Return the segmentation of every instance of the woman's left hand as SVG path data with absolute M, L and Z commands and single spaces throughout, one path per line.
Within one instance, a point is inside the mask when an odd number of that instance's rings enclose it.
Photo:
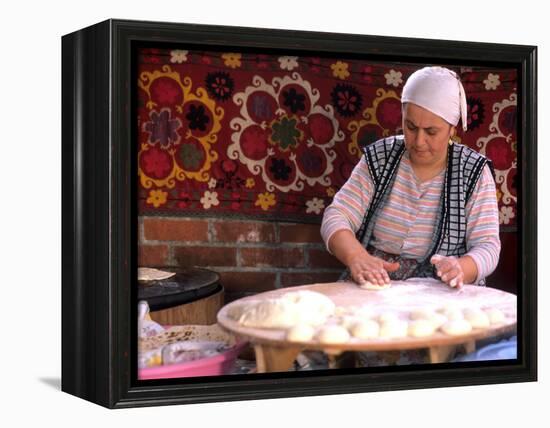
M 435 254 L 429 261 L 435 266 L 437 274 L 443 282 L 453 287 L 462 287 L 464 282 L 464 273 L 461 265 L 457 257 L 451 256 L 444 256 Z

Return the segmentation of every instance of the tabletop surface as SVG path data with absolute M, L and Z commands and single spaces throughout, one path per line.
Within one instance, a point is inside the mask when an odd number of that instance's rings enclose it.
M 163 268 L 158 269 L 171 272 L 176 272 L 176 275 L 163 280 L 143 281 L 138 281 L 138 300 L 147 300 L 150 306 L 154 306 L 177 298 L 178 302 L 192 301 L 197 298 L 206 296 L 217 290 L 219 281 L 219 275 L 215 272 L 210 270 L 199 268 L 189 268 L 185 269 L 175 268 Z
M 460 290 L 454 289 L 434 279 L 415 278 L 405 281 L 392 281 L 392 286 L 385 290 L 375 291 L 362 289 L 352 282 L 320 283 L 275 290 L 240 299 L 225 306 L 218 312 L 218 323 L 227 330 L 254 343 L 283 347 L 297 346 L 305 349 L 365 351 L 400 350 L 458 344 L 481 339 L 515 331 L 517 320 L 517 299 L 515 295 L 494 288 L 471 285 L 464 285 Z M 451 304 L 460 307 L 499 308 L 505 315 L 505 322 L 485 329 L 474 329 L 470 333 L 458 336 L 450 336 L 438 331 L 431 336 L 423 338 L 410 337 L 391 339 L 362 339 L 352 338 L 345 344 L 332 345 L 320 344 L 314 340 L 303 342 L 290 342 L 285 339 L 286 333 L 285 329 L 267 329 L 244 327 L 229 316 L 231 309 L 244 303 L 282 295 L 288 291 L 309 290 L 319 292 L 329 297 L 337 306 L 346 308 L 364 306 L 371 308 L 374 316 L 388 312 L 393 312 L 403 319 L 407 319 L 410 311 L 423 308 L 437 309 Z

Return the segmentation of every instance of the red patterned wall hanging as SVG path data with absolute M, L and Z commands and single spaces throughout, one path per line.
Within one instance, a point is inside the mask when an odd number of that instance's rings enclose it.
M 347 178 L 360 155 L 359 146 L 401 131 L 400 95 L 405 80 L 419 65 L 373 62 L 355 59 L 285 56 L 173 49 L 148 49 L 140 49 L 138 67 L 139 215 L 192 216 L 211 216 L 319 223 L 323 210 Z M 494 163 L 497 185 L 501 225 L 515 225 L 516 211 L 517 135 L 516 71 L 510 69 L 452 68 L 460 74 L 468 99 L 468 132 L 457 134 L 461 142 L 487 155 Z

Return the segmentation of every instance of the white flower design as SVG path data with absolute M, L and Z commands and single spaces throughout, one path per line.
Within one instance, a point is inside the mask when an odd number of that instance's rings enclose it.
M 204 209 L 208 209 L 212 207 L 212 206 L 216 206 L 219 205 L 218 194 L 219 193 L 215 192 L 205 191 L 204 195 L 200 200 L 201 204 L 202 204 Z
M 306 202 L 307 207 L 306 212 L 307 213 L 311 213 L 320 214 L 321 210 L 325 208 L 323 200 L 315 197 L 313 199 Z
M 186 50 L 173 50 L 170 52 L 171 56 L 170 62 L 173 63 L 179 63 L 186 62 L 187 60 L 188 51 Z
M 280 64 L 280 68 L 284 70 L 288 70 L 290 71 L 297 67 L 298 67 L 297 56 L 283 56 L 279 58 L 278 59 L 278 60 Z
M 208 183 L 208 187 L 211 189 L 215 188 L 217 183 L 217 180 L 215 178 L 211 178 Z
M 384 75 L 385 76 L 387 85 L 392 85 L 390 86 L 398 87 L 402 82 L 403 84 L 402 74 L 401 72 L 391 69 L 389 72 Z
M 511 219 L 515 217 L 515 215 L 513 211 L 513 208 L 509 206 L 503 206 L 500 211 L 499 214 L 499 219 L 501 224 L 509 224 Z
M 496 74 L 489 73 L 487 78 L 483 82 L 485 85 L 485 89 L 488 90 L 496 90 L 499 85 L 501 84 L 500 79 L 500 75 Z

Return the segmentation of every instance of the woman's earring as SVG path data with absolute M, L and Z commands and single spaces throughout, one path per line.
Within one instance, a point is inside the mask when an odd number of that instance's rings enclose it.
M 452 145 L 454 142 L 452 138 L 451 138 L 449 138 L 449 143 L 447 144 Z

